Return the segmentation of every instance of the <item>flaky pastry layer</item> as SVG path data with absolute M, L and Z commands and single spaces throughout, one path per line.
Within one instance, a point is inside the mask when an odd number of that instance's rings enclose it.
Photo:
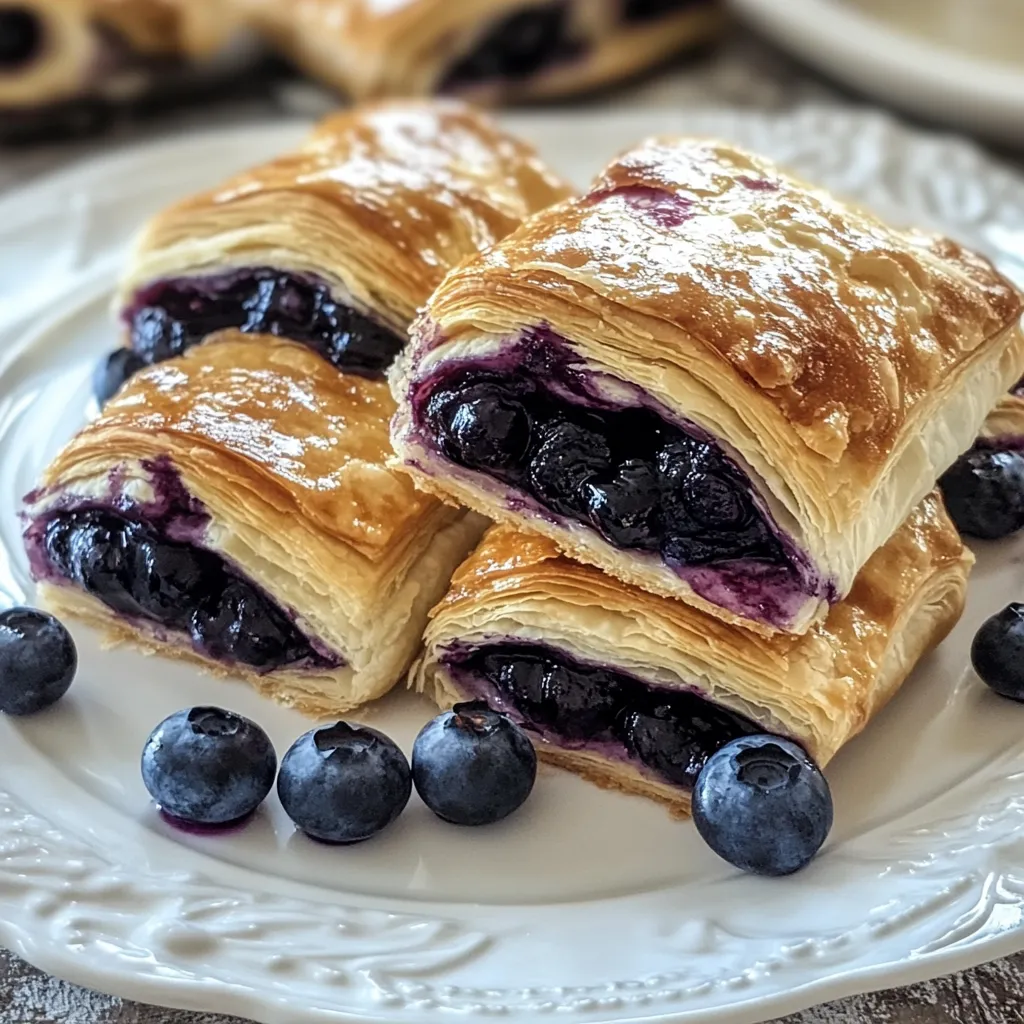
M 570 194 L 569 187 L 545 168 L 533 149 L 499 129 L 492 121 L 459 102 L 402 101 L 354 108 L 321 121 L 300 148 L 178 204 L 157 216 L 142 233 L 121 284 L 118 306 L 129 309 L 138 291 L 160 280 L 214 275 L 225 271 L 265 267 L 320 279 L 330 286 L 336 299 L 404 335 L 416 311 L 454 265 L 513 231 L 528 215 Z
M 417 493 L 406 477 L 387 468 L 387 420 L 393 406 L 384 384 L 340 374 L 302 346 L 269 338 L 247 339 L 232 332 L 140 374 L 53 460 L 26 512 L 31 523 L 54 511 L 100 506 L 144 511 L 159 498 L 160 476 L 169 470 L 209 517 L 197 545 L 220 555 L 274 599 L 318 647 L 342 657 L 342 667 L 260 672 L 215 662 L 195 652 L 186 636 L 118 616 L 98 601 L 46 574 L 50 603 L 105 628 L 116 639 L 130 638 L 142 646 L 199 660 L 212 669 L 259 680 L 260 690 L 306 710 L 340 712 L 390 690 L 414 656 L 429 607 L 444 591 L 453 569 L 477 541 L 483 525 L 476 517 Z
M 1017 379 L 1024 360 L 1021 295 L 989 262 L 947 239 L 896 229 L 787 175 L 766 160 L 717 141 L 653 138 L 623 155 L 598 176 L 589 194 L 543 211 L 497 246 L 451 273 L 429 302 L 392 380 L 400 408 L 393 432 L 396 450 L 422 486 L 505 522 L 520 521 L 555 540 L 565 551 L 635 584 L 709 608 L 661 559 L 615 550 L 592 531 L 528 513 L 505 486 L 445 460 L 417 417 L 413 400 L 454 367 L 504 359 L 503 372 L 515 371 L 524 335 L 543 345 L 610 394 L 625 383 L 670 418 L 694 424 L 736 458 L 777 523 L 841 598 L 865 562 L 890 536 L 956 457 L 971 445 L 988 412 Z M 802 633 L 826 608 L 812 596 L 783 628 Z
M 450 653 L 507 641 L 541 642 L 583 663 L 614 669 L 657 687 L 700 692 L 703 697 L 801 743 L 822 766 L 888 702 L 922 656 L 946 636 L 962 613 L 972 559 L 949 519 L 937 493 L 932 493 L 916 508 L 892 538 L 867 562 L 849 596 L 831 609 L 827 619 L 803 636 L 763 637 L 723 623 L 680 602 L 646 593 L 592 567 L 566 559 L 547 538 L 494 526 L 455 575 L 449 592 L 433 612 L 424 637 L 424 652 L 410 674 L 411 685 L 446 707 L 467 697 L 445 660 Z M 687 812 L 690 795 L 653 776 L 635 761 L 610 759 L 594 751 L 566 749 L 537 739 L 541 755 L 600 784 L 655 797 L 679 812 Z

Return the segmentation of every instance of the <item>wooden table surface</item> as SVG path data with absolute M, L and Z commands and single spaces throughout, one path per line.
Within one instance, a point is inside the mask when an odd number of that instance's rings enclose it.
M 615 105 L 638 102 L 668 106 L 725 105 L 779 110 L 799 101 L 846 103 L 851 99 L 744 33 L 736 32 L 722 47 L 601 102 Z M 775 1024 L 1022 1024 L 1024 1020 L 1024 958 L 1024 954 L 957 975 L 906 989 L 864 996 L 808 1010 Z M 241 1024 L 228 1018 L 148 1007 L 93 993 L 42 974 L 11 954 L 0 949 L 0 1024 Z M 315 109 L 323 100 L 308 88 L 287 84 L 266 88 L 265 95 L 232 101 L 204 112 L 202 124 L 235 122 Z M 0 154 L 0 189 L 100 148 L 96 141 L 12 156 Z M 119 141 L 180 129 L 185 119 L 178 115 L 155 124 L 118 130 Z

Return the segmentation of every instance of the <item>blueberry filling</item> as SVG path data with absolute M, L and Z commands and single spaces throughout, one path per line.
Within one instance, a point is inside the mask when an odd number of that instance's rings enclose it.
M 231 568 L 225 560 L 213 552 L 165 536 L 154 526 L 105 509 L 83 509 L 57 512 L 33 529 L 50 572 L 77 584 L 119 614 L 188 634 L 196 650 L 210 658 L 268 671 L 287 666 L 327 667 L 333 662 L 317 652 L 280 607 L 265 592 Z
M 572 35 L 570 5 L 564 0 L 557 0 L 511 14 L 493 24 L 475 46 L 451 68 L 441 86 L 442 90 L 455 89 L 485 82 L 522 80 L 551 66 L 578 57 L 583 45 Z
M 623 0 L 622 15 L 622 21 L 629 23 L 641 23 L 676 14 L 688 8 L 703 5 L 707 0 Z
M 627 674 L 610 669 L 585 664 L 542 644 L 505 642 L 451 654 L 445 660 L 460 684 L 544 739 L 569 749 L 587 749 L 641 766 L 646 773 L 672 785 L 691 789 L 708 757 L 733 739 L 765 731 L 753 721 L 711 702 L 696 693 L 653 686 Z
M 36 14 L 28 8 L 19 6 L 0 7 L 0 72 L 17 70 L 32 62 L 42 50 L 44 39 L 44 31 L 42 23 Z
M 485 473 L 530 495 L 547 510 L 592 527 L 616 548 L 656 552 L 673 568 L 701 566 L 751 559 L 780 567 L 790 563 L 779 539 L 753 501 L 745 474 L 712 442 L 698 439 L 645 408 L 597 408 L 560 399 L 529 371 L 498 372 L 460 369 L 430 394 L 425 407 L 426 422 L 440 450 L 456 464 Z
M 213 277 L 162 281 L 142 291 L 125 317 L 131 330 L 131 347 L 149 364 L 175 357 L 216 331 L 233 328 L 248 333 L 271 334 L 308 345 L 340 370 L 372 377 L 381 377 L 404 344 L 402 337 L 333 299 L 327 285 L 314 279 L 281 273 L 268 268 L 256 268 Z

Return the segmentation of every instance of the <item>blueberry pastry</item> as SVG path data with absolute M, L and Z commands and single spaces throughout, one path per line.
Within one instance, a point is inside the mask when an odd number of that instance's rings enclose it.
M 311 346 L 339 369 L 379 377 L 406 340 L 410 320 L 452 266 L 513 231 L 527 215 L 570 194 L 567 187 L 545 169 L 532 150 L 471 109 L 457 102 L 412 101 L 359 108 L 323 120 L 300 148 L 157 215 L 144 231 L 122 284 L 119 304 L 131 347 L 149 363 L 176 356 L 211 333 L 227 328 L 282 337 Z
M 803 633 L 849 592 L 857 573 L 977 434 L 988 412 L 1024 366 L 1021 296 L 988 262 L 946 239 L 893 229 L 786 175 L 760 158 L 712 141 L 661 139 L 642 144 L 607 167 L 588 194 L 540 213 L 498 246 L 451 273 L 429 302 L 392 377 L 400 412 L 391 430 L 398 454 L 421 486 L 497 519 L 536 529 L 573 556 L 654 593 L 675 597 L 759 631 Z
M 721 19 L 716 0 L 392 0 L 386 4 L 370 0 L 236 0 L 252 21 L 304 70 L 356 98 L 454 93 L 483 102 L 556 97 L 591 89 L 637 73 L 715 35 Z
M 228 0 L 18 0 L 0 3 L 0 139 L 15 140 L 72 133 L 94 127 L 112 110 L 163 92 L 168 94 L 186 92 L 243 68 L 255 51 L 240 32 L 237 15 L 228 8 Z
M 267 694 L 313 714 L 334 715 L 386 692 L 406 670 L 418 647 L 428 610 L 444 592 L 452 571 L 480 537 L 478 518 L 416 491 L 407 477 L 387 468 L 387 421 L 394 407 L 385 383 L 340 374 L 305 347 L 272 338 L 249 339 L 231 331 L 175 360 L 142 370 L 54 460 L 37 491 L 27 498 L 25 539 L 30 564 L 47 607 L 103 629 L 114 641 L 131 640 L 143 649 L 197 661 L 215 671 L 241 676 Z
M 425 635 L 425 651 L 410 675 L 413 685 L 447 707 L 459 701 L 483 699 L 527 729 L 541 757 L 601 785 L 654 798 L 687 813 L 694 780 L 709 755 L 742 735 L 767 732 L 798 742 L 821 766 L 866 725 L 905 680 L 920 657 L 943 639 L 961 615 L 972 559 L 933 492 L 862 569 L 848 597 L 832 607 L 827 618 L 801 637 L 777 633 L 768 638 L 724 623 L 681 602 L 651 594 L 560 555 L 550 539 L 495 526 L 456 574 L 449 593 L 434 611 Z

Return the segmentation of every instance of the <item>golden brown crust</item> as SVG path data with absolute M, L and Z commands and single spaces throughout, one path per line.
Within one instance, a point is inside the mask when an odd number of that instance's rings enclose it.
M 529 214 L 571 193 L 569 187 L 546 169 L 533 150 L 463 103 L 406 101 L 357 107 L 323 120 L 298 150 L 239 175 L 218 187 L 183 201 L 155 218 L 145 230 L 122 285 L 121 304 L 130 304 L 136 290 L 161 278 L 210 274 L 226 269 L 264 266 L 316 275 L 403 335 L 418 308 L 455 264 L 513 231 Z
M 449 339 L 468 327 L 462 302 L 481 291 L 531 293 L 528 305 L 569 317 L 580 307 L 610 326 L 605 342 L 636 358 L 683 366 L 698 358 L 735 383 L 751 401 L 772 405 L 813 451 L 836 463 L 844 458 L 883 464 L 916 412 L 957 370 L 1020 320 L 1022 295 L 988 263 L 950 240 L 892 230 L 873 217 L 783 174 L 768 161 L 719 142 L 654 139 L 628 152 L 598 176 L 590 193 L 540 213 L 497 247 L 447 280 L 428 305 L 428 314 Z M 628 333 L 611 326 L 620 317 L 672 325 L 673 332 Z
M 391 376 L 400 407 L 391 432 L 397 455 L 420 485 L 500 521 L 520 523 L 555 540 L 564 552 L 634 584 L 736 621 L 741 612 L 751 627 L 802 634 L 827 611 L 826 598 L 846 596 L 858 572 L 976 436 L 990 408 L 1019 377 L 1024 358 L 1020 294 L 988 262 L 947 240 L 894 229 L 782 173 L 765 160 L 716 141 L 655 138 L 612 162 L 589 194 L 542 211 L 497 246 L 452 272 L 432 296 Z M 810 567 L 784 613 L 757 623 L 758 610 L 723 599 L 717 609 L 657 555 L 616 548 L 584 524 L 542 516 L 513 485 L 451 463 L 439 450 L 413 407 L 435 380 L 462 361 L 541 362 L 547 353 L 615 404 L 642 398 L 670 421 L 689 423 L 718 442 L 750 482 L 778 529 Z
M 277 46 L 308 72 L 357 99 L 433 94 L 443 87 L 449 72 L 503 19 L 524 10 L 523 0 L 395 0 L 384 5 L 374 0 L 236 0 L 238 6 Z M 478 102 L 553 97 L 593 88 L 640 71 L 687 47 L 698 44 L 713 36 L 724 19 L 714 3 L 700 4 L 632 26 L 620 21 L 621 0 L 587 0 L 567 7 L 566 29 L 578 48 L 576 54 L 522 79 L 504 79 L 463 85 L 459 91 Z
M 1024 449 L 1024 398 L 1014 392 L 1003 397 L 987 418 L 980 437 L 997 442 L 1001 442 L 1015 448 Z
M 46 471 L 39 491 L 29 497 L 29 520 L 45 519 L 55 508 L 101 504 L 148 514 L 179 487 L 204 510 L 189 532 L 202 531 L 196 542 L 220 555 L 272 597 L 313 641 L 345 664 L 286 667 L 266 673 L 209 662 L 210 670 L 243 677 L 261 690 L 304 710 L 341 712 L 387 692 L 404 673 L 415 655 L 430 606 L 442 595 L 453 570 L 480 537 L 483 522 L 415 491 L 405 475 L 386 469 L 388 417 L 393 406 L 384 384 L 342 375 L 302 345 L 228 331 L 180 357 L 140 372 L 64 450 Z M 185 634 L 159 635 L 142 622 L 129 622 L 70 585 L 50 588 L 50 598 L 80 618 L 140 647 L 206 663 Z M 31 527 L 27 535 L 38 568 L 40 557 Z
M 142 53 L 183 55 L 196 57 L 208 55 L 223 45 L 239 24 L 238 14 L 232 10 L 228 0 L 88 0 L 91 17 L 98 24 L 115 32 L 135 50 Z
M 684 604 L 624 584 L 594 568 L 567 560 L 548 539 L 495 526 L 453 578 L 450 591 L 432 614 L 425 637 L 426 651 L 412 678 L 415 686 L 445 703 L 458 698 L 458 685 L 443 666 L 443 652 L 453 643 L 485 642 L 496 636 L 542 640 L 593 663 L 609 665 L 662 685 L 699 686 L 713 699 L 803 742 L 823 765 L 883 707 L 921 657 L 947 635 L 962 613 L 971 558 L 935 492 L 914 511 L 900 530 L 865 566 L 848 598 L 834 607 L 826 620 L 801 637 L 776 634 L 768 638 L 727 625 Z
M 340 373 L 306 347 L 269 338 L 225 332 L 179 359 L 147 368 L 135 376 L 105 407 L 100 417 L 82 430 L 47 469 L 43 482 L 46 486 L 60 479 L 65 470 L 97 453 L 120 451 L 127 456 L 152 459 L 172 446 L 201 451 L 205 473 L 232 479 L 240 488 L 266 494 L 272 490 L 280 506 L 372 559 L 392 550 L 399 539 L 414 534 L 438 512 L 439 502 L 416 489 L 405 475 L 386 468 L 390 450 L 387 425 L 395 407 L 385 383 Z

